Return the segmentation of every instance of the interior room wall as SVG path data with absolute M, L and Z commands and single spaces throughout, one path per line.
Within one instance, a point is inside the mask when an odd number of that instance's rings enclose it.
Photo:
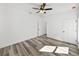
M 2 4 L 4 3 L 0 4 L 0 48 L 10 45 L 15 44 L 15 43 L 30 39 L 31 38 L 33 38 L 37 36 L 37 19 L 39 19 L 38 15 L 37 15 L 35 14 L 37 13 L 33 14 L 30 12 L 29 12 L 31 9 L 32 5 L 19 3 L 16 4 L 12 3 L 10 4 L 6 3 Z
M 37 37 L 39 34 L 39 36 L 45 34 L 47 34 L 47 36 L 53 38 L 63 41 L 70 42 L 76 44 L 76 22 L 75 24 L 76 18 L 76 11 L 71 9 L 71 6 L 75 5 L 73 4 L 52 4 L 52 6 L 49 6 L 53 8 L 53 10 L 51 11 L 47 11 L 47 14 L 45 15 L 35 13 L 36 12 L 35 10 L 34 13 L 29 12 L 31 11 L 29 10 L 32 10 L 32 12 L 34 11 L 31 8 L 32 8 L 32 5 L 26 4 L 11 4 L 5 3 L 7 4 L 0 4 L 0 48 L 10 45 L 14 44 L 15 43 L 30 39 L 31 38 Z
M 79 46 L 79 14 L 78 17 L 78 35 L 77 33 L 78 37 L 78 48 Z
M 77 14 L 78 24 L 78 35 L 77 33 L 78 37 L 78 48 L 79 46 L 79 4 L 77 4 L 78 6 L 77 10 Z

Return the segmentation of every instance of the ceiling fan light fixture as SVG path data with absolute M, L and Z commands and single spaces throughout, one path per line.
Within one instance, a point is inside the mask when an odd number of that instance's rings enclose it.
M 42 14 L 45 13 L 45 10 L 40 10 L 39 14 L 40 13 Z
M 52 10 L 52 8 L 44 8 L 46 7 L 46 3 L 44 3 L 40 5 L 40 8 L 32 8 L 38 10 L 36 13 L 38 13 L 45 14 L 47 10 Z

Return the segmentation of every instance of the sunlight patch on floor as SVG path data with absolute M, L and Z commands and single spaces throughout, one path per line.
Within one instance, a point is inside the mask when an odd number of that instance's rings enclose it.
M 53 52 L 55 50 L 56 46 L 45 46 L 38 51 L 42 52 Z
M 57 49 L 56 46 L 46 46 L 42 47 L 39 51 L 42 52 L 53 52 L 61 54 L 68 54 L 69 52 L 69 47 L 63 47 L 57 46 Z
M 56 51 L 54 52 L 56 53 L 67 54 L 69 53 L 69 47 L 57 47 Z

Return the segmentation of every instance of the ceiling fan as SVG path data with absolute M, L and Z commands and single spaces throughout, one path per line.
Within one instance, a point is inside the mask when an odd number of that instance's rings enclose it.
M 41 8 L 32 8 L 39 11 L 35 12 L 38 13 L 46 13 L 47 10 L 52 10 L 52 8 L 45 8 L 46 4 L 47 3 L 43 3 L 40 7 Z

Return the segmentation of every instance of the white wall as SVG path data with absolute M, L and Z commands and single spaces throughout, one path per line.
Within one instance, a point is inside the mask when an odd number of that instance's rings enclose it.
M 28 4 L 0 4 L 0 48 L 13 44 L 19 42 L 32 38 L 37 36 L 37 19 L 39 19 L 39 17 L 35 14 L 29 14 L 30 11 L 32 6 Z
M 78 49 L 79 47 L 79 14 L 78 17 L 78 35 L 77 33 L 78 37 Z
M 51 13 L 45 16 L 48 17 L 44 19 L 47 19 L 47 36 L 52 38 L 56 38 L 55 39 L 63 41 L 68 42 L 75 44 L 77 44 L 76 39 L 77 41 L 77 36 L 76 27 L 77 23 L 76 22 L 77 19 L 76 10 L 72 10 L 72 6 L 76 4 L 53 4 L 53 6 L 51 6 L 53 9 L 54 10 L 49 12 Z
M 77 32 L 78 36 L 78 49 L 79 47 L 79 4 L 77 4 L 78 6 L 77 10 L 77 14 L 78 24 L 78 34 Z

